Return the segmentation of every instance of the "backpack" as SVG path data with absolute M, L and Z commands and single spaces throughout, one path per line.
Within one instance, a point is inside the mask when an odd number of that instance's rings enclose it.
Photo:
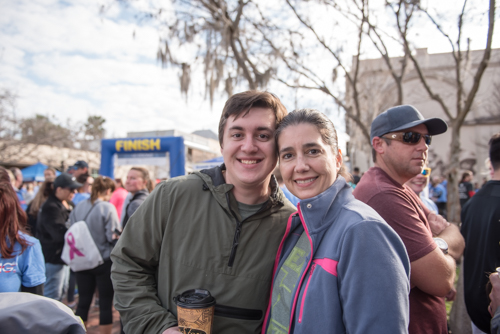
M 83 220 L 78 221 L 71 225 L 65 234 L 64 239 L 64 246 L 62 252 L 61 259 L 75 272 L 92 269 L 104 263 L 101 255 L 91 235 L 85 220 L 93 209 L 95 204 L 89 211 Z

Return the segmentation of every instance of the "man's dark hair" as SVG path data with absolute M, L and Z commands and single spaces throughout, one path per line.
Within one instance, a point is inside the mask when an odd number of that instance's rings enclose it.
M 489 155 L 491 164 L 494 170 L 496 171 L 500 169 L 500 132 L 495 134 L 491 137 L 491 138 L 489 142 L 490 149 L 489 150 Z
M 224 130 L 227 120 L 230 116 L 234 116 L 235 119 L 246 116 L 249 112 L 251 108 L 268 108 L 273 110 L 276 120 L 276 129 L 288 112 L 277 96 L 272 93 L 252 90 L 254 91 L 248 91 L 236 94 L 232 96 L 227 100 L 223 109 L 219 124 L 218 133 L 220 146 L 222 147 L 223 142 Z
M 360 170 L 359 167 L 354 167 L 353 170 L 354 172 L 358 172 L 359 174 Z
M 84 174 L 82 174 L 77 177 L 76 180 L 79 183 L 84 184 L 87 180 L 90 175 L 86 173 Z

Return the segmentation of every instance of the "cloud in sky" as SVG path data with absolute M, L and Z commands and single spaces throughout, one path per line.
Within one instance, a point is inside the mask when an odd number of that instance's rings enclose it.
M 60 121 L 82 122 L 90 115 L 102 115 L 107 121 L 105 125 L 109 136 L 125 136 L 128 131 L 142 131 L 174 128 L 189 132 L 200 129 L 210 129 L 216 131 L 223 100 L 216 100 L 212 110 L 201 94 L 203 90 L 200 82 L 193 82 L 194 92 L 190 94 L 187 104 L 179 91 L 177 69 L 161 69 L 155 58 L 158 42 L 158 31 L 152 26 L 136 24 L 135 20 L 127 18 L 127 13 L 115 6 L 103 16 L 99 15 L 100 0 L 58 1 L 54 0 L 12 1 L 2 0 L 3 13 L 0 20 L 0 87 L 14 91 L 19 97 L 17 103 L 17 117 L 28 117 L 36 114 L 53 115 Z

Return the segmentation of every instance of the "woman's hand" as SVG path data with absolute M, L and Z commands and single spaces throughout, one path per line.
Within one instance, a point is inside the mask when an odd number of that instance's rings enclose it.
M 489 277 L 492 287 L 491 293 L 489 294 L 489 298 L 491 302 L 489 306 L 488 311 L 493 318 L 495 314 L 497 309 L 500 305 L 500 277 L 498 273 L 494 271 Z
M 181 333 L 181 331 L 180 331 L 178 326 L 174 327 L 169 328 L 162 333 L 163 334 L 170 334 Z

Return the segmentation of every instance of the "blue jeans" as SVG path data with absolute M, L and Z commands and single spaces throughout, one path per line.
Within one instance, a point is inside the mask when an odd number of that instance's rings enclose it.
M 45 263 L 46 273 L 46 280 L 44 288 L 44 296 L 50 298 L 60 301 L 62 300 L 65 287 L 67 284 L 69 273 L 69 268 L 67 265 L 59 264 Z

